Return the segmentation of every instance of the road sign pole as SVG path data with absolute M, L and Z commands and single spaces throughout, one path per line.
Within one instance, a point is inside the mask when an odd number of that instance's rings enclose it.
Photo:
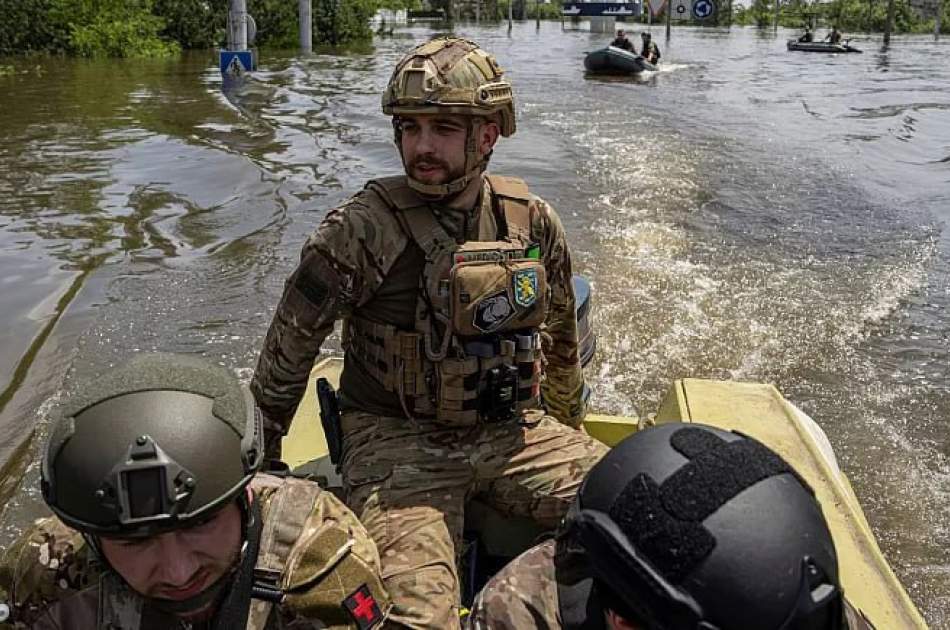
M 230 49 L 236 51 L 242 51 L 247 50 L 247 11 L 246 0 L 231 0 L 229 16 L 230 20 L 231 44 Z
M 666 9 L 666 41 L 669 42 L 671 37 L 671 24 L 672 4 L 672 0 L 667 0 L 665 5 Z
M 312 7 L 311 0 L 299 0 L 298 12 L 300 40 L 300 46 L 303 52 L 307 53 L 312 51 Z
M 938 42 L 939 38 L 941 25 L 941 18 L 942 8 L 939 2 L 935 5 L 935 17 L 934 40 Z

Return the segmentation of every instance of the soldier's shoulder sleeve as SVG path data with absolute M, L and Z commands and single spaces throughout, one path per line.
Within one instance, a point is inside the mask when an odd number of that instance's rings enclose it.
M 586 411 L 583 402 L 583 376 L 580 365 L 573 281 L 573 262 L 566 232 L 555 210 L 543 200 L 535 196 L 532 201 L 535 230 L 539 233 L 547 278 L 550 290 L 549 308 L 542 336 L 542 348 L 546 362 L 544 379 L 542 383 L 542 394 L 548 413 L 563 423 L 576 428 L 580 426 Z
M 337 319 L 371 299 L 405 246 L 405 240 L 400 241 L 401 231 L 394 227 L 395 219 L 374 193 L 363 191 L 329 213 L 304 245 L 299 264 L 287 281 L 281 298 L 267 332 L 250 388 L 265 417 L 265 434 L 268 456 L 279 457 L 280 437 L 286 434 L 307 384 L 311 368 L 323 342 L 331 332 Z
M 96 582 L 103 569 L 92 549 L 87 546 L 80 533 L 68 527 L 55 517 L 48 517 L 37 520 L 0 555 L 0 600 L 10 608 L 10 628 L 28 627 L 38 621 L 53 604 L 66 599 Z
M 523 628 L 536 628 L 540 630 L 559 630 L 561 626 L 558 615 L 558 604 L 554 562 L 555 546 L 554 541 L 547 541 L 530 549 L 519 556 L 489 580 L 475 600 L 471 613 L 467 619 L 467 626 L 472 630 L 519 630 Z
M 374 543 L 358 519 L 342 502 L 329 492 L 321 490 L 316 497 L 299 539 L 292 549 L 287 564 L 283 587 L 285 593 L 284 614 L 290 617 L 317 620 L 331 628 L 356 628 L 364 630 L 381 626 L 389 614 L 392 604 L 381 577 L 379 557 Z
M 99 592 L 98 584 L 75 593 L 55 603 L 47 609 L 29 626 L 31 630 L 86 630 L 96 627 L 98 622 Z
M 302 259 L 317 252 L 327 259 L 337 272 L 348 280 L 344 298 L 349 305 L 357 306 L 369 300 L 407 244 L 407 238 L 396 217 L 374 190 L 365 188 L 340 206 L 330 211 L 316 231 L 303 246 Z

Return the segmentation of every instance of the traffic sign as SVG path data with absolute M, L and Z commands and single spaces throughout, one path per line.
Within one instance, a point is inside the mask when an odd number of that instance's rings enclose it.
M 253 52 L 249 50 L 245 51 L 231 51 L 221 50 L 219 60 L 220 71 L 223 75 L 236 76 L 242 75 L 254 69 L 254 63 Z
M 692 16 L 698 20 L 703 20 L 713 16 L 716 10 L 714 0 L 694 0 L 692 4 Z
M 691 16 L 691 8 L 692 0 L 673 0 L 671 6 L 671 19 L 678 20 L 688 20 Z
M 666 0 L 648 0 L 648 4 L 651 12 L 653 16 L 658 15 L 663 8 L 666 3 Z

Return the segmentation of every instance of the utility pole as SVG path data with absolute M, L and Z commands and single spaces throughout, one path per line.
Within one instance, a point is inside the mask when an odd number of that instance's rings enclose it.
M 939 1 L 935 3 L 935 19 L 934 40 L 938 42 L 940 31 L 941 25 L 941 21 L 942 7 Z
M 887 14 L 883 42 L 884 47 L 889 46 L 891 33 L 893 29 L 895 13 L 895 0 L 888 0 Z
M 536 30 L 540 30 L 540 0 L 536 0 L 535 6 L 536 10 Z
M 871 34 L 873 25 L 872 24 L 873 17 L 872 16 L 873 0 L 868 0 L 868 5 L 867 20 L 866 31 Z
M 665 6 L 666 14 L 666 25 L 665 31 L 666 41 L 669 42 L 671 37 L 671 17 L 672 9 L 671 4 L 672 0 L 666 0 Z
M 780 9 L 780 0 L 775 0 L 774 23 L 773 28 L 776 33 L 778 28 L 779 23 Z
M 230 44 L 229 49 L 235 51 L 243 51 L 247 50 L 247 11 L 246 0 L 231 0 L 229 15 L 229 26 Z
M 514 0 L 508 0 L 508 28 L 509 34 L 513 27 L 513 4 Z
M 308 53 L 312 51 L 312 7 L 311 0 L 299 0 L 298 11 L 300 42 L 300 47 L 303 52 Z

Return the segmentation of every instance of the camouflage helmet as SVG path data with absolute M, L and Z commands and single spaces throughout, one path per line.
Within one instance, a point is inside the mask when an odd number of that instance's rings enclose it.
M 260 466 L 263 455 L 261 417 L 248 390 L 226 369 L 191 356 L 151 353 L 138 356 L 89 383 L 61 409 L 55 418 L 41 464 L 41 490 L 46 503 L 66 524 L 86 534 L 114 537 L 141 537 L 186 527 L 202 520 L 239 497 Z
M 501 134 L 506 137 L 513 135 L 516 130 L 512 88 L 494 57 L 469 40 L 451 37 L 436 38 L 414 48 L 398 63 L 382 97 L 383 112 L 387 115 L 447 113 L 475 116 L 490 116 L 499 114 Z
M 460 193 L 486 168 L 489 157 L 480 155 L 474 136 L 478 118 L 493 118 L 499 125 L 501 135 L 507 137 L 515 133 L 516 127 L 512 88 L 494 57 L 469 40 L 453 37 L 439 37 L 413 48 L 397 65 L 382 96 L 383 113 L 392 116 L 396 143 L 402 155 L 400 116 L 434 114 L 453 114 L 471 117 L 468 123 L 465 156 L 464 175 L 444 184 L 428 184 L 409 177 L 408 183 L 414 190 L 433 200 L 445 200 Z

